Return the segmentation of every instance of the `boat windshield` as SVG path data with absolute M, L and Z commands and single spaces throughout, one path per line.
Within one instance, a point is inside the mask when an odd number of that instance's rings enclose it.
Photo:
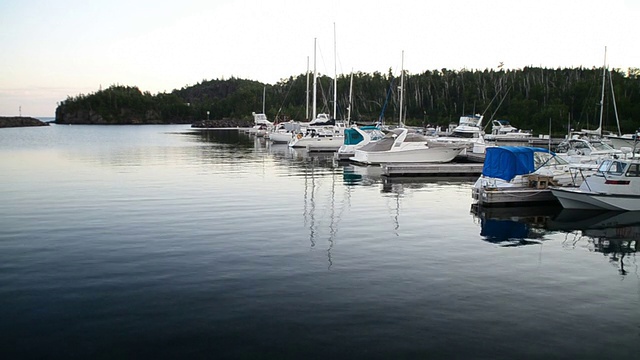
M 621 161 L 615 160 L 604 160 L 598 169 L 598 173 L 605 173 L 615 175 L 622 175 L 627 164 Z
M 603 142 L 599 141 L 595 142 L 592 142 L 591 144 L 596 150 L 601 151 L 609 151 L 614 150 L 613 147 Z
M 552 166 L 567 165 L 568 163 L 567 161 L 551 153 L 545 152 L 537 151 L 533 153 L 534 161 L 534 167 L 536 170 L 543 166 Z

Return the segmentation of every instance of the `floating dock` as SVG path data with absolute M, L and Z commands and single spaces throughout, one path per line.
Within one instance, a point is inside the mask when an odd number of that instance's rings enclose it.
M 420 177 L 424 176 L 453 177 L 464 177 L 479 176 L 482 172 L 483 164 L 479 163 L 445 163 L 441 164 L 435 163 L 387 163 L 381 165 L 382 171 L 382 175 L 391 177 L 402 176 L 415 176 Z
M 337 148 L 334 146 L 311 146 L 307 145 L 305 149 L 309 152 L 325 152 L 323 153 L 332 152 L 337 152 L 338 148 Z

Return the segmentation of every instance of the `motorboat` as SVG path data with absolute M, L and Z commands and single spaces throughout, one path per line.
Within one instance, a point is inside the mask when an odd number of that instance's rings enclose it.
M 528 141 L 532 137 L 532 133 L 524 131 L 512 126 L 508 120 L 492 120 L 492 130 L 491 134 L 486 134 L 483 139 L 487 141 L 508 142 L 521 142 Z
M 519 146 L 498 146 L 487 148 L 482 173 L 475 183 L 472 190 L 472 198 L 481 206 L 521 206 L 529 204 L 551 203 L 558 202 L 549 189 L 550 186 L 574 186 L 582 182 L 580 176 L 585 173 L 580 171 L 548 149 L 542 148 Z
M 563 207 L 569 209 L 593 209 L 627 211 L 640 211 L 640 161 L 631 159 L 612 159 L 603 161 L 596 172 L 586 177 L 579 187 L 552 187 L 551 190 L 553 194 L 560 202 Z
M 253 112 L 252 115 L 254 119 L 254 126 L 249 129 L 249 133 L 258 136 L 266 136 L 269 130 L 273 127 L 273 123 L 268 120 L 266 114 L 262 113 L 257 113 Z
M 308 150 L 315 151 L 321 150 L 326 151 L 337 151 L 344 142 L 344 131 L 345 127 L 344 123 L 330 119 L 329 114 L 318 114 L 316 118 L 310 122 L 308 127 L 296 134 L 289 142 L 289 147 L 300 148 L 307 148 Z
M 278 123 L 268 134 L 269 139 L 274 143 L 289 143 L 295 134 L 300 133 L 301 126 L 298 122 L 290 121 L 288 122 Z
M 616 149 L 621 150 L 625 147 L 634 148 L 634 152 L 640 152 L 640 146 L 637 146 L 637 144 L 640 139 L 640 130 L 634 134 L 630 134 L 614 135 L 613 134 L 605 135 L 605 139 L 611 142 L 611 146 Z
M 439 143 L 461 145 L 465 146 L 462 152 L 464 154 L 470 150 L 475 153 L 484 153 L 485 149 L 484 132 L 481 125 L 482 125 L 483 116 L 477 114 L 475 115 L 465 115 L 460 117 L 458 125 L 453 128 L 447 135 L 435 137 L 432 141 Z
M 349 159 L 358 163 L 369 164 L 396 163 L 444 163 L 451 162 L 455 157 L 459 155 L 464 148 L 463 146 L 451 144 L 430 144 L 428 138 L 421 134 L 415 132 L 411 132 L 406 128 L 395 128 L 388 133 L 381 139 L 363 146 L 355 150 L 354 156 Z
M 568 162 L 575 164 L 598 164 L 607 159 L 623 156 L 623 150 L 615 149 L 600 138 L 587 138 L 576 135 L 574 135 L 569 138 L 562 141 L 555 149 L 556 154 Z
M 383 138 L 385 134 L 380 128 L 379 126 L 373 125 L 368 125 L 366 126 L 353 126 L 344 130 L 344 140 L 342 144 L 335 154 L 335 158 L 338 160 L 347 160 L 355 154 L 355 150 L 361 148 L 365 145 L 379 140 Z

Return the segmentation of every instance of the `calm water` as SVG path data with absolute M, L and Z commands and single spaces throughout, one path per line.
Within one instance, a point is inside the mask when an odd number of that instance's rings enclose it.
M 639 359 L 640 344 L 640 272 L 637 259 L 640 214 L 574 213 L 548 208 L 471 211 L 471 180 L 389 179 L 380 176 L 380 169 L 335 165 L 329 155 L 310 156 L 233 131 L 191 133 L 188 126 L 54 126 L 43 128 L 0 129 L 0 357 L 5 358 L 104 358 L 365 359 L 435 358 L 454 359 Z

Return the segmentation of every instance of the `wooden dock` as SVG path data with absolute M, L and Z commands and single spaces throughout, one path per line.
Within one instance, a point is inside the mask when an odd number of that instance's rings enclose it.
M 382 175 L 391 177 L 404 176 L 429 177 L 427 176 L 448 177 L 463 177 L 478 176 L 482 173 L 483 163 L 445 163 L 441 164 L 435 163 L 404 163 L 400 164 L 388 163 L 381 165 L 382 171 Z

